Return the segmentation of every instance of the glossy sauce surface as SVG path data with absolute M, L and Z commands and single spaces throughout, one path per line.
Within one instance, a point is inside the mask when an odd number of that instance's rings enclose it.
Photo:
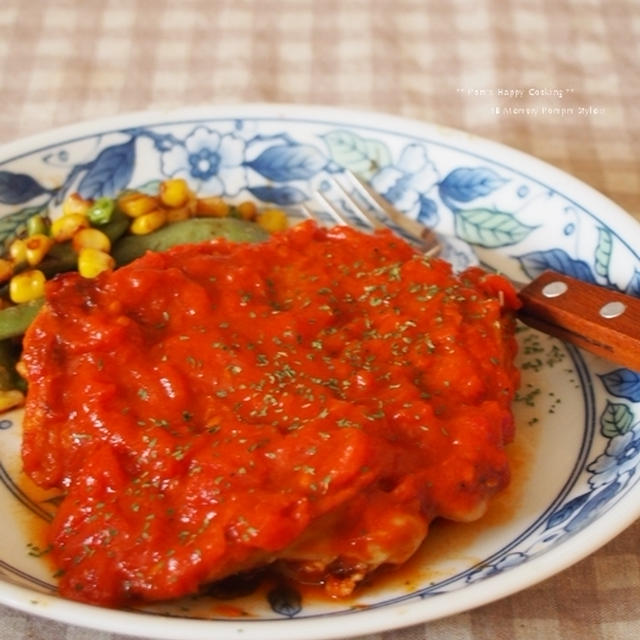
M 69 597 L 106 605 L 173 598 L 196 591 L 204 583 L 279 559 L 304 578 L 318 570 L 331 595 L 347 595 L 360 577 L 383 563 L 403 563 L 418 548 L 435 516 L 468 521 L 482 514 L 489 498 L 508 483 L 509 468 L 504 446 L 514 435 L 510 405 L 518 379 L 511 310 L 518 305 L 513 289 L 503 279 L 472 268 L 457 279 L 446 262 L 425 259 L 388 232 L 368 236 L 343 227 L 325 231 L 308 222 L 257 246 L 218 241 L 149 254 L 126 267 L 89 281 L 68 273 L 50 282 L 45 306 L 24 339 L 29 388 L 24 427 L 23 459 L 26 472 L 42 487 L 60 487 L 67 492 L 49 533 L 55 563 L 62 569 L 60 592 Z

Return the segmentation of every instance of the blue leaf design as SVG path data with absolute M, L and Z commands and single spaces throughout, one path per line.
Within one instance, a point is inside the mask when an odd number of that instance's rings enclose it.
M 595 269 L 596 273 L 604 278 L 608 279 L 609 265 L 611 261 L 613 246 L 613 242 L 611 232 L 603 227 L 598 227 L 598 240 L 595 252 Z
M 268 148 L 253 160 L 246 162 L 246 166 L 250 167 L 270 180 L 281 182 L 296 180 L 308 180 L 326 167 L 327 163 L 327 158 L 313 146 L 307 145 L 276 145 Z
M 546 270 L 550 269 L 563 274 L 568 275 L 587 282 L 596 283 L 595 278 L 590 267 L 586 262 L 572 258 L 563 250 L 558 248 L 542 251 L 537 251 L 522 255 L 517 258 L 526 274 L 532 279 L 536 277 Z
M 387 146 L 378 140 L 370 138 L 365 138 L 351 131 L 345 130 L 334 130 L 322 136 L 329 150 L 329 154 L 333 160 L 343 167 L 368 178 L 381 167 L 388 165 L 391 161 L 391 155 Z
M 153 179 L 155 180 L 150 180 L 143 184 L 135 187 L 135 190 L 149 195 L 156 196 L 158 195 L 160 190 L 161 180 Z
M 435 227 L 439 219 L 436 202 L 420 193 L 419 198 L 419 210 L 417 220 L 422 224 L 429 227 Z
M 468 243 L 488 248 L 494 248 L 516 244 L 525 238 L 534 228 L 520 223 L 512 213 L 482 208 L 477 209 L 457 210 L 454 221 L 456 236 Z
M 604 437 L 613 438 L 619 435 L 623 435 L 629 431 L 633 425 L 633 414 L 626 404 L 618 403 L 613 403 L 608 400 L 605 409 L 600 418 L 600 422 L 601 432 Z
M 36 214 L 43 211 L 43 207 L 32 206 L 30 207 L 26 207 L 12 214 L 0 218 L 0 242 L 3 242 L 5 239 L 16 235 L 16 233 L 22 226 L 26 224 L 27 220 Z
M 624 368 L 620 368 L 606 374 L 599 376 L 608 392 L 615 396 L 624 398 L 634 402 L 640 402 L 640 374 L 629 369 Z
M 14 205 L 27 202 L 40 195 L 50 192 L 29 175 L 13 173 L 8 171 L 0 171 L 0 202 L 5 204 Z
M 280 584 L 268 592 L 267 597 L 269 603 L 273 611 L 280 614 L 291 618 L 301 611 L 302 607 L 301 600 L 301 596 L 299 592 L 286 584 Z
M 127 186 L 132 175 L 135 158 L 135 137 L 127 142 L 107 147 L 101 151 L 94 161 L 87 165 L 88 169 L 78 186 L 77 190 L 85 198 L 92 199 L 104 196 L 114 195 L 121 191 Z
M 570 518 L 586 503 L 590 496 L 590 493 L 585 493 L 571 500 L 559 509 L 553 512 L 547 521 L 546 529 L 553 528 L 561 523 L 566 521 Z
M 501 177 L 491 169 L 487 167 L 467 168 L 469 167 L 460 167 L 450 172 L 438 186 L 440 195 L 443 201 L 452 200 L 460 202 L 468 202 L 478 197 L 485 196 L 489 194 L 507 182 L 507 179 Z
M 272 186 L 250 187 L 249 191 L 262 202 L 269 202 L 284 206 L 298 204 L 308 200 L 308 196 L 298 188 L 288 185 L 276 187 Z
M 625 292 L 630 295 L 640 297 L 640 271 L 636 268 L 632 277 L 626 288 Z
M 590 498 L 566 526 L 565 529 L 569 533 L 573 531 L 582 529 L 587 524 L 600 514 L 602 507 L 610 503 L 612 499 L 624 486 L 618 479 L 598 491 L 588 494 Z
M 91 162 L 85 165 L 81 164 L 75 165 L 68 174 L 63 184 L 57 192 L 54 199 L 54 203 L 57 205 L 61 204 L 66 196 L 70 187 L 74 182 L 77 176 L 91 166 Z
M 264 143 L 275 143 L 287 145 L 294 145 L 298 144 L 292 136 L 285 132 L 281 132 L 274 134 L 258 134 L 247 140 L 247 147 L 249 148 L 255 145 L 261 145 Z

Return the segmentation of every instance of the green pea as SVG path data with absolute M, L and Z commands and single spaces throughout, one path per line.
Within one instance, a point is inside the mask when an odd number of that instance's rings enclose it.
M 42 215 L 36 214 L 29 218 L 26 223 L 26 230 L 28 236 L 32 236 L 38 234 L 48 235 L 48 229 L 47 224 L 45 220 Z
M 96 200 L 90 207 L 87 212 L 87 216 L 91 224 L 94 225 L 99 226 L 107 224 L 111 220 L 115 206 L 115 202 L 112 198 L 102 197 Z

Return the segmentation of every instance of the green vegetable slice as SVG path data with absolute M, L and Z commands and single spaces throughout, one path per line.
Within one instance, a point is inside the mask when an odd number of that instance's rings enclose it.
M 28 302 L 19 304 L 0 310 L 0 340 L 19 336 L 23 334 L 35 317 L 44 302 L 44 298 L 39 298 Z
M 141 256 L 147 251 L 163 251 L 177 245 L 202 242 L 215 237 L 221 237 L 234 242 L 259 242 L 264 240 L 268 237 L 268 233 L 255 223 L 233 218 L 194 218 L 173 223 L 146 235 L 129 235 L 122 238 L 115 244 L 112 250 L 112 254 L 118 266 L 123 265 Z

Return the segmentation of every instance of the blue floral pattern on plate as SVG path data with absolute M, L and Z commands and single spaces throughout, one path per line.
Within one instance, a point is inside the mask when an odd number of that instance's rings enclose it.
M 617 212 L 598 214 L 578 182 L 563 188 L 564 175 L 515 152 L 453 132 L 399 120 L 328 112 L 317 115 L 296 110 L 288 118 L 271 111 L 239 110 L 237 114 L 200 113 L 167 119 L 133 117 L 118 124 L 63 136 L 54 143 L 36 145 L 0 159 L 0 241 L 10 236 L 36 211 L 47 209 L 55 213 L 66 195 L 74 190 L 91 199 L 129 188 L 155 190 L 161 179 L 182 176 L 200 193 L 235 200 L 250 198 L 292 209 L 303 203 L 314 208 L 314 192 L 329 188 L 328 177 L 349 169 L 359 174 L 406 215 L 436 228 L 446 242 L 446 257 L 459 267 L 475 261 L 519 279 L 532 278 L 548 268 L 636 295 L 640 294 L 640 260 L 627 230 L 632 223 Z M 549 463 L 553 477 L 547 495 L 503 537 L 482 547 L 484 555 L 467 566 L 458 564 L 442 579 L 425 581 L 410 592 L 394 591 L 364 596 L 363 602 L 368 612 L 402 603 L 442 599 L 452 592 L 468 589 L 525 567 L 551 552 L 562 553 L 564 541 L 588 536 L 591 524 L 629 501 L 629 494 L 638 494 L 640 459 L 640 373 L 620 369 L 525 330 L 522 339 L 523 388 L 520 415 L 523 420 L 546 409 L 528 401 L 546 388 L 548 415 L 524 428 L 543 432 L 538 462 Z M 51 517 L 56 496 L 41 500 L 24 492 L 8 459 L 16 456 L 20 417 L 18 412 L 0 422 L 0 441 L 7 445 L 0 459 L 0 481 L 14 499 L 43 520 Z M 243 603 L 258 619 L 300 619 L 363 614 L 347 605 L 306 605 L 293 591 L 271 592 L 267 604 Z M 52 580 L 32 563 L 22 564 L 3 554 L 0 545 L 0 576 L 38 590 L 54 589 Z M 559 411 L 559 399 L 551 400 L 554 384 L 573 397 L 570 411 Z M 432 618 L 457 610 L 453 603 L 426 610 L 415 620 Z M 555 449 L 564 441 L 569 451 L 559 464 L 553 464 Z M 178 615 L 168 607 L 148 607 L 148 613 Z M 568 425 L 563 435 L 550 435 L 549 430 Z M 601 206 L 614 207 L 599 195 Z M 535 581 L 527 575 L 521 586 Z

